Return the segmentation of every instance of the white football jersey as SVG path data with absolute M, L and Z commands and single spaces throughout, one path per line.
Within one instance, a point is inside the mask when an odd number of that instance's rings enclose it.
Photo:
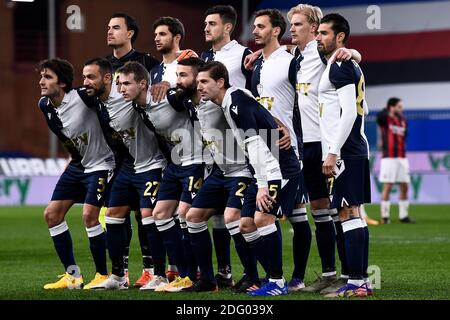
M 286 51 L 285 46 L 281 46 L 269 56 L 265 61 L 262 56 L 255 62 L 253 71 L 252 82 L 252 92 L 261 105 L 271 112 L 272 115 L 283 123 L 289 130 L 292 145 L 297 155 L 299 155 L 299 144 L 302 144 L 300 115 L 296 116 L 295 114 L 298 110 L 295 99 L 296 99 L 295 87 L 297 72 L 297 62 L 294 56 Z
M 300 64 L 300 68 L 297 74 L 297 83 L 296 87 L 298 95 L 298 103 L 301 115 L 303 134 L 303 143 L 321 141 L 321 136 L 319 124 L 319 106 L 318 97 L 319 83 L 322 75 L 327 65 L 325 58 L 320 54 L 317 48 L 317 41 L 313 40 L 306 45 L 305 49 L 301 53 L 302 57 Z
M 159 168 L 164 168 L 166 164 L 166 160 L 160 150 L 154 133 L 146 127 L 139 114 L 132 108 L 132 102 L 126 102 L 118 91 L 114 82 L 109 97 L 105 104 L 107 108 L 110 120 L 109 124 L 121 137 L 124 144 L 128 149 L 130 154 L 134 159 L 134 169 L 136 173 L 140 173 Z
M 369 154 L 368 142 L 364 132 L 364 111 L 365 89 L 364 76 L 358 64 L 353 60 L 328 64 L 321 78 L 319 86 L 319 115 L 322 140 L 322 160 L 326 159 L 328 153 L 336 154 L 341 159 L 361 159 L 368 158 Z
M 159 103 L 154 103 L 150 94 L 147 95 L 147 104 L 144 110 L 145 114 L 144 122 L 150 121 L 149 124 L 165 143 L 171 151 L 171 158 L 173 162 L 178 165 L 187 166 L 193 164 L 200 164 L 203 162 L 202 155 L 203 148 L 201 134 L 199 128 L 195 128 L 188 110 L 184 109 L 176 110 L 176 92 L 173 88 L 167 91 L 167 96 Z
M 150 76 L 150 82 L 152 85 L 158 83 L 162 81 L 166 81 L 170 83 L 170 88 L 174 88 L 176 85 L 177 78 L 176 73 L 178 62 L 176 59 L 172 62 L 167 64 L 163 63 L 161 63 L 153 68 L 151 71 Z
M 88 98 L 84 88 L 80 89 L 73 89 L 66 93 L 64 95 L 61 105 L 55 108 L 48 97 L 42 97 L 39 102 L 39 106 L 45 117 L 49 127 L 57 136 L 67 150 L 71 155 L 72 159 L 71 163 L 82 167 L 86 173 L 102 170 L 112 170 L 115 166 L 115 158 L 111 149 L 108 145 L 97 116 L 94 104 L 88 106 L 82 98 Z
M 232 131 L 229 126 L 222 110 L 221 107 L 209 101 L 206 102 L 202 101 L 197 108 L 197 115 L 200 125 L 203 138 L 206 143 L 206 148 L 208 148 L 216 164 L 223 172 L 225 177 L 253 177 L 248 167 L 245 156 L 242 150 L 237 144 Z
M 251 53 L 250 49 L 239 44 L 236 40 L 232 40 L 224 46 L 218 51 L 214 52 L 212 48 L 209 50 L 202 53 L 201 57 L 205 62 L 214 61 L 218 61 L 224 64 L 228 70 L 229 76 L 229 80 L 231 85 L 241 88 L 249 88 L 251 79 L 251 71 L 247 70 L 243 67 L 243 62 L 246 56 Z

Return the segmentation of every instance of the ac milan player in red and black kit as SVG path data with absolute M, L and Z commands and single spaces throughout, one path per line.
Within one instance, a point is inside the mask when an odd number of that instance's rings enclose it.
M 381 142 L 382 156 L 379 180 L 384 183 L 381 204 L 381 211 L 382 223 L 386 224 L 390 223 L 389 214 L 390 216 L 390 204 L 389 197 L 393 184 L 398 183 L 400 187 L 399 208 L 399 220 L 403 223 L 415 223 L 408 215 L 408 209 L 409 203 L 407 198 L 408 194 L 408 186 L 410 181 L 409 166 L 405 151 L 405 142 L 407 131 L 407 122 L 402 113 L 403 109 L 403 103 L 401 99 L 393 97 L 388 100 L 387 107 L 380 112 L 377 116 L 377 122 L 380 128 L 381 134 Z

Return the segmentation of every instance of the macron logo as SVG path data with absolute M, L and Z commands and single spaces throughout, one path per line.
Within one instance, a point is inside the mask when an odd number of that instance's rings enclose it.
M 155 197 L 151 197 L 151 201 L 153 205 L 154 204 L 156 200 L 156 198 Z
M 102 195 L 101 194 L 97 194 L 97 198 L 99 202 L 102 197 Z
M 154 78 L 155 79 L 158 75 L 158 73 L 155 73 Z
M 46 114 L 48 115 L 48 119 L 51 120 L 51 113 Z
M 238 107 L 234 105 L 231 106 L 231 111 L 235 113 L 237 116 L 238 112 Z

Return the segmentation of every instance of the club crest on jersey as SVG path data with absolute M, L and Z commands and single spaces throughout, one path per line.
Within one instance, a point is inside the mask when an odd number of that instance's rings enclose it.
M 344 205 L 348 207 L 349 205 L 349 204 L 345 198 L 342 198 L 341 205 L 341 207 L 344 207 Z
M 110 182 L 114 175 L 114 170 L 109 170 L 108 173 L 107 180 L 108 184 Z
M 344 160 L 337 160 L 336 163 L 336 171 L 335 178 L 338 178 L 341 173 L 342 175 L 342 171 L 343 173 L 345 169 L 345 165 Z
M 260 82 L 257 86 L 257 91 L 260 96 L 262 95 L 263 91 L 263 86 Z

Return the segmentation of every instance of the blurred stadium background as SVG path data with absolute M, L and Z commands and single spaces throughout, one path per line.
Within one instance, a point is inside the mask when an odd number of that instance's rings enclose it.
M 35 217 L 36 231 L 43 236 L 39 238 L 48 248 L 50 269 L 55 269 L 57 264 L 43 221 L 40 217 L 43 207 L 50 199 L 51 193 L 66 160 L 62 147 L 49 132 L 37 106 L 39 95 L 38 78 L 35 68 L 38 61 L 54 55 L 71 61 L 75 68 L 75 85 L 81 85 L 81 71 L 84 61 L 95 56 L 105 56 L 111 52 L 106 43 L 106 27 L 112 12 L 125 12 L 137 18 L 141 30 L 134 47 L 139 51 L 148 52 L 159 58 L 154 46 L 151 24 L 158 16 L 169 15 L 177 17 L 185 24 L 187 34 L 182 48 L 191 48 L 199 53 L 206 48 L 203 35 L 203 11 L 215 4 L 232 4 L 241 16 L 233 37 L 252 47 L 252 13 L 261 8 L 278 8 L 285 12 L 302 1 L 284 0 L 204 1 L 120 0 L 48 0 L 22 1 L 0 0 L 0 29 L 2 33 L 0 55 L 0 85 L 1 89 L 0 110 L 0 241 L 0 270 L 14 266 L 4 262 L 15 258 L 7 241 L 16 241 L 21 234 L 25 237 L 31 233 L 14 233 L 27 219 L 22 216 L 18 221 L 13 218 L 22 213 Z M 320 6 L 325 13 L 339 12 L 349 20 L 352 30 L 348 47 L 357 49 L 363 56 L 362 68 L 365 75 L 370 113 L 366 120 L 366 133 L 370 141 L 373 203 L 379 203 L 381 186 L 377 178 L 380 157 L 377 151 L 378 137 L 375 119 L 376 113 L 384 107 L 389 96 L 397 96 L 403 99 L 409 126 L 407 149 L 412 178 L 410 193 L 411 208 L 410 215 L 418 220 L 417 226 L 403 226 L 411 230 L 391 233 L 388 243 L 396 244 L 395 237 L 405 244 L 416 236 L 430 239 L 448 249 L 450 241 L 450 97 L 450 1 L 419 1 L 391 0 L 377 1 L 355 0 L 341 1 L 312 0 L 304 2 Z M 368 206 L 368 214 L 374 218 L 379 218 L 378 206 Z M 376 231 L 373 246 L 389 232 Z M 449 262 L 449 256 L 442 251 L 440 257 Z M 289 35 L 287 31 L 282 41 L 289 44 Z M 81 21 L 73 20 L 76 13 L 81 15 Z M 396 217 L 396 209 L 390 214 Z M 395 188 L 393 202 L 397 193 Z

